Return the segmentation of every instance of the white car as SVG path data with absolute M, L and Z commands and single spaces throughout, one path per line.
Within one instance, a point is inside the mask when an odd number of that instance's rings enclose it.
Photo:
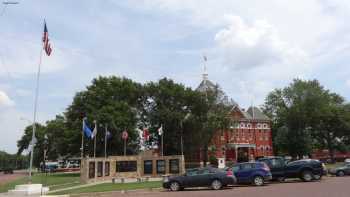
M 350 163 L 350 158 L 347 159 L 346 158 L 344 162 L 346 163 Z

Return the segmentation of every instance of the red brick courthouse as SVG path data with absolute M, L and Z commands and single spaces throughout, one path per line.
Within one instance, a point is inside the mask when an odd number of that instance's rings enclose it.
M 219 167 L 224 165 L 226 161 L 239 162 L 248 161 L 255 158 L 265 156 L 273 156 L 271 128 L 270 126 L 271 122 L 270 119 L 265 115 L 262 112 L 259 108 L 252 106 L 246 110 L 240 107 L 237 103 L 230 99 L 222 92 L 219 93 L 223 95 L 224 102 L 233 106 L 231 113 L 232 121 L 236 123 L 228 129 L 223 131 L 219 130 L 216 133 L 209 148 L 209 155 L 215 156 L 218 159 Z M 207 74 L 203 74 L 203 80 L 198 87 L 197 90 L 203 92 L 215 88 L 215 84 L 208 80 Z M 199 154 L 199 160 L 202 160 L 203 156 Z

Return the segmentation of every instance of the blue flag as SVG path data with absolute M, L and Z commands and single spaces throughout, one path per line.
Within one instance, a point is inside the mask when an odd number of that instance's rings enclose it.
M 92 132 L 90 128 L 88 126 L 85 121 L 85 118 L 83 121 L 83 131 L 86 137 L 91 138 L 92 136 Z

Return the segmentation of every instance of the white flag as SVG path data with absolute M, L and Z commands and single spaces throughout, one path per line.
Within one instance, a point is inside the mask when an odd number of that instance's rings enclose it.
M 95 136 L 96 138 L 97 132 L 97 125 L 95 125 L 94 129 L 91 136 L 92 140 Z
M 37 142 L 37 140 L 35 136 L 34 135 L 34 139 L 33 137 L 29 145 L 27 151 L 28 149 L 28 153 L 30 153 L 32 151 L 34 147 Z
M 163 129 L 162 124 L 160 128 L 158 128 L 158 134 L 161 136 L 163 133 Z

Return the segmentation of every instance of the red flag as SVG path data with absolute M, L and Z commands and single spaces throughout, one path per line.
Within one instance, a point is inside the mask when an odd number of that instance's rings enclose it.
M 122 139 L 125 140 L 128 138 L 128 133 L 125 129 L 122 133 Z
M 50 45 L 48 36 L 48 32 L 46 24 L 46 22 L 44 22 L 44 26 L 43 41 L 43 47 L 47 55 L 50 56 L 50 55 L 52 51 L 51 45 Z
M 144 128 L 143 131 L 143 137 L 147 142 L 149 140 L 149 136 L 150 136 L 149 132 L 147 128 Z

